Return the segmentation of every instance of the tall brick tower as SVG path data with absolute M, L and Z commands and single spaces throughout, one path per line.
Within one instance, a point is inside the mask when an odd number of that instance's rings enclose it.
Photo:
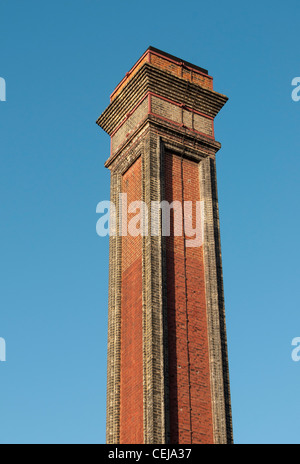
M 111 172 L 111 200 L 116 206 L 116 232 L 110 236 L 107 404 L 107 443 L 175 444 L 232 443 L 232 428 L 219 223 L 215 156 L 220 147 L 214 136 L 214 119 L 228 99 L 213 90 L 213 79 L 205 70 L 150 46 L 112 93 L 109 105 L 96 122 L 111 136 L 111 153 L 105 165 Z M 147 233 L 128 234 L 120 208 L 124 196 L 119 193 L 127 194 L 126 202 L 143 201 L 152 215 L 151 204 L 164 201 L 173 204 L 170 236 L 162 233 L 162 213 L 156 217 L 159 233 L 153 234 L 148 220 Z M 184 226 L 188 214 L 183 206 L 184 202 L 192 202 L 191 216 L 195 216 L 196 201 L 201 205 L 202 239 L 197 246 L 189 246 Z M 182 218 L 182 234 L 178 233 L 177 217 Z M 182 205 L 181 217 L 175 210 L 175 205 Z M 126 221 L 133 217 L 133 210 L 129 210 Z

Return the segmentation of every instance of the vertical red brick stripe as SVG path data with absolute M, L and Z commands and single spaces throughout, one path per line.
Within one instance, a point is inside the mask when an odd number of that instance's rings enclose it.
M 121 290 L 122 294 L 121 303 L 121 358 L 120 413 L 120 444 L 138 444 L 143 443 L 143 364 L 142 315 L 142 241 L 141 236 L 135 237 L 128 235 L 122 238 L 122 281 Z M 140 157 L 123 176 L 122 185 L 122 193 L 127 193 L 128 203 L 142 199 L 142 182 L 141 159 Z M 129 222 L 133 215 L 128 215 Z
M 212 406 L 211 401 L 208 338 L 206 312 L 203 247 L 185 248 L 184 236 L 178 237 L 173 236 L 174 223 L 171 222 L 171 236 L 167 238 L 167 287 L 168 321 L 169 367 L 170 401 L 170 427 L 171 443 L 213 443 Z M 192 162 L 174 155 L 167 154 L 165 165 L 165 197 L 170 203 L 175 200 L 195 201 L 200 199 L 198 165 Z

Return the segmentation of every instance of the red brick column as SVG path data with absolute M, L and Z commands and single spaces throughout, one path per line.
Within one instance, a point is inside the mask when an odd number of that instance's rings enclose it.
M 166 238 L 167 276 L 168 346 L 169 350 L 170 426 L 170 435 L 171 443 L 213 443 L 213 435 L 210 384 L 210 376 L 204 274 L 203 251 L 202 247 L 185 247 L 185 235 L 174 237 L 174 226 L 171 230 L 171 236 Z M 198 164 L 182 159 L 178 156 L 167 154 L 165 162 L 165 197 L 168 202 L 179 201 L 200 201 L 198 171 Z
M 143 340 L 142 329 L 143 325 L 142 317 L 142 236 L 135 237 L 128 235 L 122 238 L 122 273 L 121 296 L 121 363 L 120 386 L 120 443 L 126 444 L 135 443 L 143 443 Z M 141 158 L 138 158 L 123 176 L 122 181 L 122 192 L 127 194 L 128 203 L 142 199 L 142 181 Z M 133 215 L 128 214 L 128 223 Z

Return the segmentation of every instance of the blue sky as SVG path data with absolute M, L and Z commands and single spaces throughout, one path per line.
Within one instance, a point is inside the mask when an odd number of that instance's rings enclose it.
M 109 172 L 102 166 L 109 154 L 109 138 L 94 122 L 108 104 L 110 93 L 144 51 L 151 45 L 205 68 L 214 76 L 215 89 L 230 99 L 216 120 L 215 133 L 222 146 L 217 162 L 234 433 L 235 443 L 299 443 L 298 423 L 299 413 L 300 363 L 291 361 L 292 339 L 300 336 L 299 233 L 300 104 L 291 100 L 291 80 L 300 74 L 299 46 L 299 1 L 276 2 L 255 0 L 247 4 L 236 1 L 153 1 L 149 4 L 134 0 L 107 2 L 96 0 L 71 0 L 44 2 L 33 0 L 0 0 L 0 76 L 7 81 L 7 102 L 0 102 L 0 308 L 0 337 L 6 338 L 8 362 L 0 364 L 0 443 L 105 443 L 105 423 L 108 261 L 108 239 L 96 236 L 96 204 L 109 198 Z

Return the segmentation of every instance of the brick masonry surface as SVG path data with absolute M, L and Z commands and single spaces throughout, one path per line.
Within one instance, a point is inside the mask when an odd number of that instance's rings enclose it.
M 142 311 L 142 241 L 141 236 L 134 237 L 129 235 L 122 237 L 122 274 L 121 297 L 121 367 L 120 390 L 120 443 L 126 444 L 135 443 L 143 443 L 143 356 Z M 142 199 L 142 177 L 141 158 L 138 158 L 135 162 L 123 176 L 122 181 L 122 192 L 127 194 L 128 203 Z M 128 223 L 133 215 L 128 214 Z
M 174 237 L 173 229 L 167 241 L 167 303 L 168 325 L 169 367 L 170 408 L 170 435 L 171 443 L 213 443 L 212 411 L 211 404 L 209 359 L 205 292 L 203 252 L 202 247 L 185 248 L 185 235 Z M 182 159 L 178 155 L 167 154 L 165 162 L 165 198 L 171 203 L 175 200 L 182 202 L 200 200 L 198 164 Z

